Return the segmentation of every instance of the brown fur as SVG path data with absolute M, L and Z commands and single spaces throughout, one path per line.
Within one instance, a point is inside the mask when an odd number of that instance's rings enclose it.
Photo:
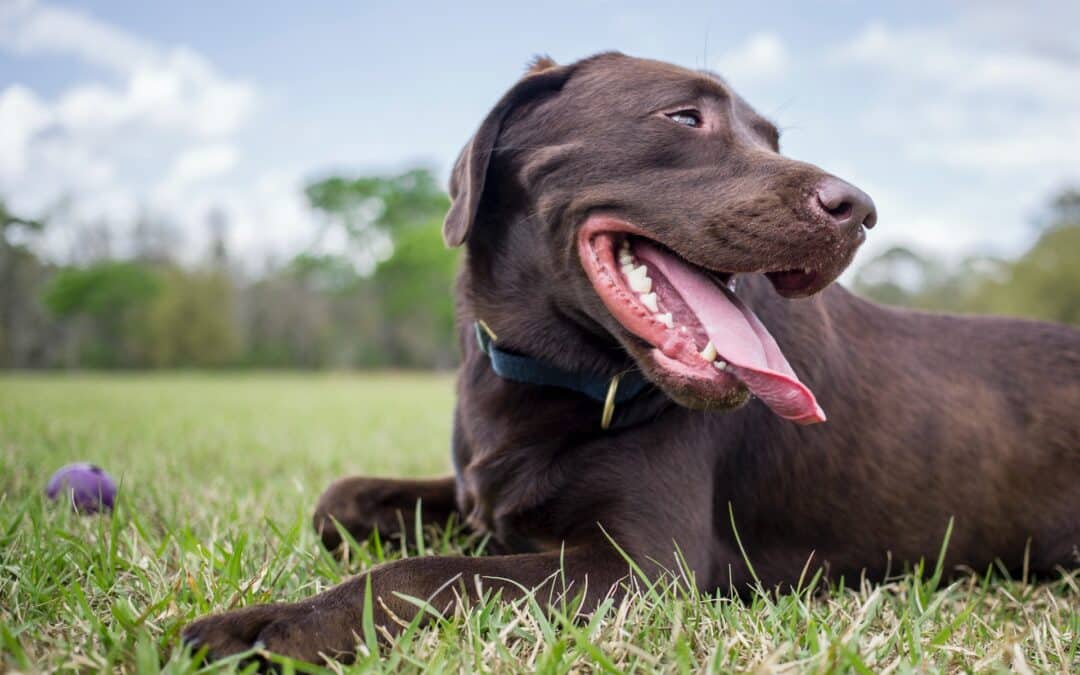
M 811 266 L 827 284 L 849 263 L 863 233 L 837 231 L 806 210 L 806 198 L 824 172 L 779 155 L 775 130 L 715 76 L 608 53 L 566 67 L 543 61 L 497 104 L 460 158 L 452 182 L 454 205 L 446 221 L 446 239 L 468 245 L 456 297 L 463 355 L 452 443 L 456 476 L 426 481 L 354 478 L 336 482 L 320 499 L 315 521 L 328 547 L 339 543 L 333 519 L 357 537 L 395 532 L 420 499 L 429 522 L 442 522 L 455 511 L 475 530 L 490 533 L 504 556 L 411 559 L 389 563 L 302 603 L 251 607 L 202 619 L 185 629 L 185 639 L 221 657 L 261 642 L 270 650 L 306 659 L 349 658 L 360 633 L 365 584 L 371 583 L 378 624 L 394 632 L 389 612 L 408 619 L 417 611 L 394 592 L 429 599 L 442 609 L 476 593 L 476 579 L 508 598 L 520 596 L 520 586 L 563 590 L 552 575 L 563 564 L 571 593 L 584 591 L 588 609 L 628 572 L 611 539 L 651 575 L 676 565 L 677 547 L 701 590 L 746 590 L 752 576 L 735 540 L 731 516 L 758 577 L 769 588 L 794 585 L 807 564 L 824 567 L 830 578 L 882 577 L 889 570 L 936 556 L 951 518 L 955 522 L 945 564 L 984 570 L 995 560 L 1041 573 L 1078 565 L 1080 521 L 1080 333 L 1064 326 L 998 318 L 961 318 L 880 307 L 832 286 L 806 300 L 785 300 L 761 276 L 745 276 L 738 294 L 759 316 L 829 415 L 828 423 L 806 427 L 784 422 L 755 400 L 731 411 L 698 411 L 676 404 L 678 393 L 657 388 L 627 406 L 643 423 L 611 433 L 598 429 L 599 405 L 570 391 L 516 383 L 496 377 L 470 332 L 474 318 L 483 318 L 497 331 L 500 346 L 572 369 L 611 374 L 638 363 L 644 346 L 610 317 L 586 278 L 574 250 L 575 229 L 589 213 L 608 212 L 631 221 L 691 261 L 717 269 L 744 272 Z M 691 100 L 720 124 L 703 138 L 653 115 Z
M 554 67 L 558 65 L 549 55 L 536 55 L 528 65 L 526 74 L 535 74 Z

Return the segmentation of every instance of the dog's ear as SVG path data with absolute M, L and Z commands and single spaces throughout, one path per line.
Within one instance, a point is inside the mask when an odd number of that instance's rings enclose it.
M 572 66 L 558 66 L 546 56 L 535 61 L 526 75 L 503 96 L 485 118 L 475 134 L 459 155 L 450 178 L 449 190 L 452 203 L 444 221 L 443 236 L 447 245 L 454 248 L 463 244 L 469 235 L 480 209 L 488 167 L 505 120 L 515 108 L 546 94 L 561 89 L 571 74 Z

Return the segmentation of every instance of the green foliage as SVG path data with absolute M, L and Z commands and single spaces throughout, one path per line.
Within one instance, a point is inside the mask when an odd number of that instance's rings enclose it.
M 1080 326 L 1080 226 L 1068 226 L 1047 231 L 1029 252 L 1004 269 L 1004 274 L 987 277 L 976 292 L 972 305 L 982 312 L 1047 319 Z
M 854 286 L 856 291 L 880 302 L 940 311 L 1010 315 L 1080 325 L 1080 190 L 1063 190 L 1052 201 L 1042 234 L 1031 249 L 1015 260 L 980 257 L 967 258 L 957 265 L 950 266 L 933 257 L 922 256 L 907 248 L 894 247 L 863 265 L 856 274 Z
M 861 267 L 855 276 L 854 287 L 856 291 L 879 302 L 937 311 L 960 312 L 979 311 L 976 298 L 986 280 L 1006 273 L 1007 262 L 984 258 L 969 258 L 952 268 L 937 258 L 921 255 L 906 247 L 897 246 L 887 250 Z
M 451 365 L 455 359 L 456 345 L 451 287 L 456 273 L 457 255 L 447 250 L 442 239 L 438 220 L 424 226 L 418 226 L 400 234 L 395 243 L 395 254 L 376 268 L 374 282 L 379 291 L 380 318 L 390 331 L 389 339 L 401 353 L 402 360 L 408 365 L 432 364 L 444 367 Z
M 57 273 L 45 291 L 44 300 L 47 306 L 59 316 L 84 315 L 102 319 L 123 315 L 149 302 L 161 288 L 155 273 L 136 262 L 106 261 L 83 268 L 73 267 L 64 269 Z
M 353 263 L 342 255 L 304 253 L 295 257 L 287 270 L 287 274 L 299 281 L 307 288 L 338 294 L 350 292 L 363 282 L 363 278 L 357 271 Z
M 105 367 L 206 367 L 226 365 L 234 361 L 240 345 L 233 313 L 233 286 L 228 277 L 218 271 L 188 270 L 166 264 L 154 267 L 138 262 L 107 261 L 84 267 L 69 267 L 56 272 L 44 293 L 44 302 L 57 317 L 86 319 L 83 360 L 86 365 Z
M 322 216 L 321 232 L 313 233 L 316 246 L 249 282 L 231 273 L 221 234 L 228 225 L 219 213 L 215 222 L 218 242 L 205 266 L 182 266 L 171 259 L 168 247 L 141 245 L 135 261 L 103 260 L 88 265 L 46 269 L 28 247 L 9 245 L 7 235 L 14 228 L 36 233 L 44 224 L 12 215 L 0 205 L 5 237 L 0 242 L 0 301 L 0 365 L 26 365 L 39 363 L 103 367 L 217 367 L 222 366 L 332 368 L 375 367 L 451 367 L 456 361 L 451 294 L 457 256 L 443 246 L 439 231 L 449 201 L 430 171 L 419 169 L 392 176 L 331 177 L 312 184 L 306 191 L 311 207 Z M 344 250 L 316 251 L 327 233 L 348 243 Z M 44 305 L 36 321 L 32 304 Z M 47 351 L 32 345 L 49 343 Z M 152 231 L 136 231 L 145 239 Z
M 354 293 L 366 298 L 366 306 L 356 313 L 363 318 L 351 338 L 374 342 L 353 351 L 355 361 L 363 365 L 428 366 L 448 367 L 456 359 L 451 286 L 456 272 L 456 253 L 445 248 L 440 235 L 440 224 L 450 202 L 428 170 L 416 169 L 396 176 L 351 178 L 331 177 L 310 185 L 306 191 L 310 206 L 323 214 L 326 228 L 342 228 L 353 252 L 375 261 L 374 273 L 365 277 L 345 255 L 300 255 L 292 262 L 292 272 L 306 283 L 338 293 Z M 392 255 L 382 256 L 378 244 L 387 243 Z
M 324 213 L 344 227 L 352 238 L 362 237 L 369 228 L 382 228 L 392 234 L 419 224 L 426 224 L 433 215 L 443 215 L 449 206 L 449 199 L 427 169 L 415 169 L 396 176 L 347 178 L 336 176 L 313 183 L 306 188 L 305 193 L 312 208 Z
M 44 291 L 43 302 L 58 317 L 81 317 L 91 325 L 81 346 L 83 364 L 96 367 L 130 367 L 144 365 L 145 358 L 139 333 L 145 321 L 147 307 L 161 289 L 161 282 L 153 271 L 136 262 L 105 261 L 85 267 L 72 267 L 60 270 L 52 279 Z
M 228 277 L 217 271 L 185 271 L 178 268 L 170 268 L 162 274 L 163 283 L 161 291 L 148 308 L 145 327 L 141 336 L 144 340 L 147 364 L 156 367 L 210 367 L 231 364 L 237 356 L 240 344 L 233 315 L 233 287 Z

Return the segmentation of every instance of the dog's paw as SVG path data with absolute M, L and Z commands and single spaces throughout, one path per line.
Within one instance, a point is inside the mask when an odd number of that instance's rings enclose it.
M 261 605 L 214 615 L 203 617 L 188 625 L 182 630 L 181 637 L 184 645 L 195 651 L 206 649 L 206 655 L 209 660 L 217 660 L 248 651 L 254 648 L 262 630 L 283 614 L 279 605 Z
M 318 664 L 328 660 L 348 661 L 355 652 L 355 645 L 360 641 L 356 634 L 359 628 L 333 611 L 322 611 L 312 603 L 261 605 L 204 617 L 185 627 L 182 632 L 182 642 L 196 652 L 205 648 L 207 660 L 218 660 L 255 649 L 303 661 Z
M 343 541 L 335 524 L 335 520 L 356 540 L 361 542 L 368 538 L 374 530 L 378 529 L 383 537 L 392 537 L 402 531 L 402 516 L 406 510 L 403 502 L 408 500 L 400 496 L 396 481 L 358 477 L 353 477 L 334 481 L 319 498 L 312 523 L 327 550 L 337 549 Z M 416 508 L 414 501 L 407 508 Z

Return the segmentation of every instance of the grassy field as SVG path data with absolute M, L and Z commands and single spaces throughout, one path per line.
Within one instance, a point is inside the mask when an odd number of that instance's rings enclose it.
M 0 378 L 0 672 L 66 670 L 187 673 L 201 668 L 178 645 L 179 629 L 205 612 L 269 601 L 299 599 L 402 552 L 389 553 L 367 541 L 342 563 L 322 552 L 309 525 L 314 500 L 328 481 L 348 473 L 419 476 L 447 472 L 451 378 L 422 376 L 192 375 L 149 376 L 11 376 Z M 356 671 L 513 672 L 728 672 L 732 671 L 917 672 L 1076 672 L 1080 667 L 1080 576 L 1073 572 L 1041 584 L 971 575 L 949 583 L 937 582 L 933 562 L 887 584 L 807 590 L 777 597 L 763 594 L 747 602 L 692 593 L 677 581 L 655 585 L 578 622 L 535 605 L 488 603 L 407 636 L 380 655 L 360 650 Z M 55 468 L 78 459 L 97 462 L 122 481 L 119 504 L 112 517 L 80 517 L 45 501 L 42 487 Z M 424 546 L 404 555 L 461 554 L 470 542 L 435 531 Z M 236 668 L 228 662 L 210 670 Z

